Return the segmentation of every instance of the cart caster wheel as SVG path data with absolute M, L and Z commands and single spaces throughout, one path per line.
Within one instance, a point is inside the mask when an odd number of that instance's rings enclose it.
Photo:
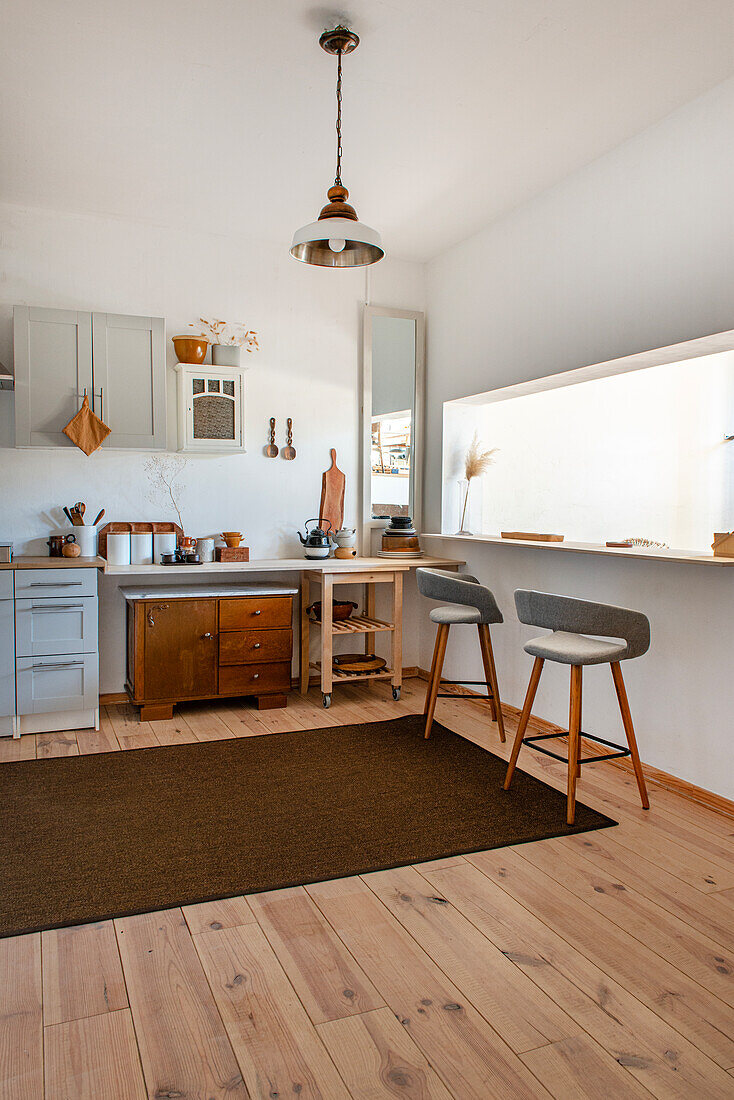
M 399 701 L 401 693 L 401 687 L 392 687 L 392 694 L 394 701 Z
M 322 697 L 323 706 L 326 710 L 331 706 L 331 693 L 324 693 Z

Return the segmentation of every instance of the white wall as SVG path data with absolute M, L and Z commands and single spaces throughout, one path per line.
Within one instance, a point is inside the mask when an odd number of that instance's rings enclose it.
M 356 525 L 359 511 L 358 441 L 361 305 L 365 298 L 365 271 L 323 270 L 298 263 L 289 256 L 287 242 L 278 243 L 173 230 L 140 223 L 2 205 L 0 209 L 0 361 L 12 366 L 12 307 L 13 303 L 165 316 L 169 368 L 176 361 L 170 339 L 202 314 L 243 321 L 259 332 L 261 352 L 246 356 L 246 455 L 219 457 L 189 456 L 182 479 L 182 512 L 188 534 L 199 535 L 235 528 L 243 531 L 253 558 L 299 555 L 295 530 L 318 511 L 322 471 L 329 466 L 329 447 L 334 446 L 347 479 L 345 522 Z M 84 499 L 91 514 L 105 506 L 107 520 L 172 518 L 171 509 L 151 503 L 145 465 L 151 454 L 104 450 L 88 458 L 77 449 L 19 450 L 13 448 L 12 393 L 0 393 L 0 538 L 14 540 L 16 551 L 45 553 L 47 532 L 62 519 L 61 505 Z M 423 309 L 423 267 L 386 260 L 370 271 L 371 298 L 374 302 L 409 309 Z M 122 689 L 122 605 L 109 578 L 103 580 L 102 691 Z M 286 416 L 292 416 L 297 459 L 291 463 L 264 457 L 270 415 L 277 418 L 277 443 L 283 445 Z M 176 448 L 175 374 L 169 370 L 169 447 Z
M 426 530 L 439 530 L 441 502 L 441 428 L 443 401 L 734 328 L 734 221 L 731 198 L 734 187 L 734 80 L 729 80 L 431 263 L 427 271 L 428 328 Z M 529 633 L 516 623 L 511 591 L 525 585 L 638 607 L 651 615 L 653 640 L 650 655 L 627 665 L 643 760 L 703 786 L 734 798 L 734 770 L 731 765 L 734 681 L 729 672 L 734 616 L 734 576 L 730 570 L 626 561 L 479 545 L 470 554 L 472 570 L 498 591 L 507 622 L 494 631 L 500 681 L 508 702 L 520 705 L 530 662 L 519 644 Z M 585 727 L 606 736 L 618 736 L 619 726 L 602 670 L 588 674 Z M 537 714 L 567 724 L 567 676 L 553 668 L 536 706 Z M 466 631 L 450 643 L 446 675 L 480 678 L 475 638 Z M 421 664 L 429 668 L 432 632 L 424 625 Z M 464 554 L 467 543 L 440 542 L 432 547 Z

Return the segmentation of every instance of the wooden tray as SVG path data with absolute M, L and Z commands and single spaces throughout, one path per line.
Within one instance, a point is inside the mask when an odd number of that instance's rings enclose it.
M 128 532 L 137 533 L 151 532 L 155 534 L 164 532 L 168 533 L 175 532 L 179 539 L 183 534 L 183 530 L 177 523 L 166 521 L 134 521 L 128 522 L 121 521 L 106 523 L 98 532 L 98 552 L 99 556 L 106 558 L 107 554 L 107 533 L 124 533 Z
M 333 658 L 333 666 L 340 672 L 346 674 L 353 674 L 382 671 L 388 663 L 382 658 L 361 653 L 336 654 Z
M 564 535 L 532 532 L 512 531 L 501 531 L 501 537 L 507 539 L 547 542 L 564 542 Z

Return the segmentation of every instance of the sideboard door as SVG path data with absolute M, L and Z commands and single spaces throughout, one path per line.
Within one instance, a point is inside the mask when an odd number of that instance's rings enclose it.
M 217 692 L 217 600 L 208 598 L 146 601 L 143 608 L 144 653 L 143 666 L 144 687 L 143 692 L 145 701 L 182 699 L 214 696 Z

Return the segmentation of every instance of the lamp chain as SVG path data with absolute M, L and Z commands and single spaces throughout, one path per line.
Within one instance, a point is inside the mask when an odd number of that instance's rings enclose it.
M 336 186 L 341 186 L 341 169 L 342 147 L 341 119 L 342 109 L 342 50 L 338 49 L 338 67 L 336 93 L 337 105 L 337 118 L 336 122 L 337 142 L 337 153 L 335 183 Z

